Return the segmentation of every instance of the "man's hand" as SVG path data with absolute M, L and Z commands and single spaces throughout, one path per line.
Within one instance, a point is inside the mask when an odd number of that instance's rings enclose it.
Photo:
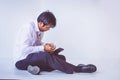
M 56 48 L 54 44 L 50 43 L 46 43 L 44 46 L 44 50 L 47 52 L 52 53 L 55 49 Z

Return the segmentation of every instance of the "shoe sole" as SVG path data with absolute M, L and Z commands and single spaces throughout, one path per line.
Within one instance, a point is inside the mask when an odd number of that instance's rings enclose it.
M 29 65 L 27 68 L 27 71 L 32 74 L 34 75 L 38 75 L 40 72 L 40 68 L 37 66 L 33 66 Z

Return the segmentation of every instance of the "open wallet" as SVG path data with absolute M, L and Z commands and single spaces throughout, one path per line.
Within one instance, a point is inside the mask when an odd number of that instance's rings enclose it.
M 58 53 L 59 53 L 65 49 L 62 48 L 58 48 L 51 54 L 58 55 Z

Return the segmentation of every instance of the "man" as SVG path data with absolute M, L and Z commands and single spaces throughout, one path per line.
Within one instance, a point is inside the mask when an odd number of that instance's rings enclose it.
M 50 28 L 54 28 L 56 25 L 56 19 L 53 13 L 48 11 L 44 11 L 46 12 L 41 13 L 38 17 L 36 22 L 32 22 L 22 27 L 20 31 L 19 31 L 17 36 L 15 50 L 16 58 L 16 62 L 15 64 L 16 68 L 20 69 L 21 70 L 26 70 L 31 73 L 36 75 L 40 73 L 40 71 L 48 71 L 59 70 L 66 73 L 71 74 L 73 74 L 75 72 L 80 72 L 91 73 L 96 71 L 96 66 L 95 66 L 91 64 L 86 65 L 82 64 L 76 66 L 67 62 L 65 56 L 57 54 L 63 50 L 64 49 L 60 48 L 56 49 L 55 45 L 52 43 L 44 43 L 42 42 L 42 38 L 44 34 L 44 32 L 49 30 Z

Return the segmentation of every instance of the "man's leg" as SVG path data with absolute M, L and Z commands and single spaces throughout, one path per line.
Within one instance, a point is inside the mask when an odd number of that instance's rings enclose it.
M 47 61 L 47 65 L 53 69 L 58 70 L 59 70 L 66 73 L 71 74 L 74 72 L 80 72 L 91 73 L 96 71 L 97 70 L 96 66 L 92 64 L 80 66 L 76 66 L 67 62 L 64 60 L 54 55 L 48 54 L 50 53 L 42 52 L 45 53 L 45 58 L 46 58 L 48 62 Z
M 54 69 L 48 66 L 46 67 L 45 67 L 41 70 L 44 71 L 48 71 L 49 72 L 54 70 Z M 64 55 L 54 55 L 61 59 L 65 61 L 66 61 L 66 59 Z
M 63 48 L 59 48 L 57 49 L 51 54 L 54 55 L 65 61 L 66 61 L 66 59 L 64 55 L 61 55 L 57 54 L 64 50 Z M 42 70 L 45 71 L 53 71 L 55 69 L 52 69 L 52 68 L 48 66 L 49 67 L 46 67 Z
M 37 53 L 33 53 L 29 55 L 28 56 L 26 59 L 22 60 L 17 62 L 16 65 L 17 68 L 22 70 L 26 70 L 29 65 L 36 66 L 40 67 L 41 71 L 43 68 L 43 70 L 48 67 L 50 67 L 50 68 L 55 70 L 59 70 L 66 73 L 71 74 L 72 74 L 76 69 L 78 71 L 76 72 L 81 72 L 81 69 L 83 69 L 82 72 L 89 69 L 91 70 L 92 69 L 90 68 L 95 66 L 88 67 L 90 66 L 86 67 L 86 66 L 81 67 L 77 67 L 77 69 L 76 68 L 76 66 L 69 63 L 62 59 L 61 59 L 55 55 L 50 54 L 45 52 L 41 52 Z
M 26 59 L 24 59 L 17 62 L 17 61 L 15 65 L 18 69 L 20 69 L 20 70 L 27 70 L 27 68 L 30 64 L 32 65 L 36 65 L 33 63 L 33 64 L 31 64 L 31 61 L 33 61 L 31 60 L 34 54 L 34 53 L 33 53 L 27 56 L 27 58 Z M 53 71 L 54 69 L 48 66 L 42 68 L 41 71 Z M 66 59 L 64 55 L 56 55 L 58 57 L 63 60 L 66 61 Z M 36 57 L 34 56 L 34 57 Z M 36 62 L 35 62 L 36 63 Z
M 33 53 L 29 55 L 28 56 L 26 59 L 19 61 L 16 63 L 16 66 L 18 69 L 25 70 L 27 69 L 28 65 L 37 66 L 41 67 L 40 68 L 40 69 L 44 69 L 46 67 L 51 67 L 53 69 L 62 71 L 66 73 L 70 73 L 68 74 L 73 73 L 74 69 L 75 66 L 71 64 L 66 62 L 58 57 L 54 55 L 49 54 L 49 53 L 44 52 L 40 52 L 38 53 Z
M 26 59 L 21 60 L 16 62 L 15 66 L 17 66 L 15 67 L 21 70 L 27 70 L 27 67 L 31 64 L 29 63 L 31 58 L 32 58 L 34 54 L 29 54 Z
M 76 66 L 75 66 L 65 61 L 67 59 L 63 58 L 63 56 L 61 56 L 61 58 L 60 58 L 60 56 L 59 57 L 55 55 L 49 54 L 49 53 L 43 52 L 45 55 L 47 60 L 47 65 L 53 69 L 55 69 L 55 70 L 60 70 L 61 71 L 69 74 L 72 74 L 74 72 L 74 69 Z M 63 59 L 61 59 L 62 57 Z M 64 60 L 63 60 L 64 59 Z

